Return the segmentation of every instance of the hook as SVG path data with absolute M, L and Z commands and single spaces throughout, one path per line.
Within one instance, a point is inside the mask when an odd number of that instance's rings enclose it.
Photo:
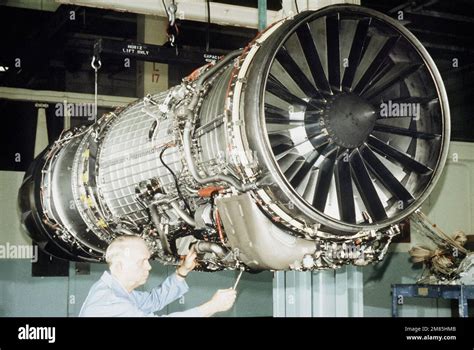
M 99 59 L 94 55 L 91 62 L 91 67 L 97 72 L 101 67 L 101 61 L 99 57 Z

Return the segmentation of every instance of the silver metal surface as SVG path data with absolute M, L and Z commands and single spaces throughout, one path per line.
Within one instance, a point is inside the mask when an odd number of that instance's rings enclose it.
M 448 102 L 441 78 L 432 60 L 417 39 L 396 21 L 378 12 L 357 6 L 336 5 L 314 12 L 305 12 L 277 23 L 258 35 L 245 49 L 231 53 L 216 63 L 203 67 L 170 90 L 143 99 L 103 116 L 92 126 L 69 130 L 39 156 L 25 176 L 19 198 L 23 221 L 33 239 L 48 253 L 70 260 L 102 261 L 104 249 L 115 236 L 126 234 L 140 235 L 148 242 L 153 257 L 165 264 L 178 264 L 180 255 L 196 244 L 200 270 L 213 271 L 222 269 L 273 270 L 312 270 L 337 268 L 347 264 L 361 266 L 383 259 L 392 240 L 399 232 L 398 223 L 420 206 L 436 184 L 446 159 L 450 128 Z M 385 115 L 383 108 L 390 106 L 414 103 L 415 115 Z
M 235 290 L 237 287 L 239 283 L 244 270 L 241 270 L 239 273 L 235 283 L 234 284 L 232 288 L 233 289 Z

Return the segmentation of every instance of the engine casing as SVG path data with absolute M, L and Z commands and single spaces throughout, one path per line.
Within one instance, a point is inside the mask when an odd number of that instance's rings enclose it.
M 383 258 L 393 237 L 399 233 L 399 223 L 420 207 L 436 183 L 446 159 L 450 128 L 448 102 L 442 81 L 434 63 L 418 40 L 396 21 L 375 11 L 352 5 L 336 5 L 314 12 L 305 12 L 274 24 L 255 38 L 248 46 L 196 71 L 170 90 L 139 100 L 124 108 L 105 115 L 94 125 L 67 131 L 35 160 L 26 175 L 19 194 L 22 221 L 30 234 L 43 250 L 60 258 L 84 261 L 103 261 L 105 248 L 115 236 L 126 234 L 140 235 L 148 242 L 154 258 L 166 264 L 176 264 L 191 245 L 195 244 L 202 270 L 246 268 L 252 270 L 308 270 L 338 267 L 345 264 L 363 265 Z

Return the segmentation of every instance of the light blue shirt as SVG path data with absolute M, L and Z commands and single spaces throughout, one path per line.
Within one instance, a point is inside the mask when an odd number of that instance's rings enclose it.
M 189 289 L 186 282 L 177 278 L 176 273 L 169 276 L 162 284 L 157 287 L 153 288 L 151 292 L 147 292 L 133 291 L 129 293 L 108 271 L 105 271 L 101 278 L 92 287 L 79 313 L 79 317 L 150 317 L 157 316 L 153 313 L 160 310 L 167 305 L 176 300 L 186 293 Z M 203 316 L 197 307 L 186 311 L 173 313 L 166 315 L 173 317 L 199 317 Z

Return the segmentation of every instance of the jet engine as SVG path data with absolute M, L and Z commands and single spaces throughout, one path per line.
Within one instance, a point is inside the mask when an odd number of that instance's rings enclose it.
M 139 235 L 148 242 L 153 258 L 165 264 L 176 264 L 193 244 L 198 253 L 199 269 L 207 271 L 243 268 L 249 270 L 310 270 L 336 268 L 345 264 L 365 265 L 383 258 L 392 239 L 400 232 L 399 223 L 420 207 L 437 182 L 446 159 L 450 132 L 448 100 L 440 75 L 432 59 L 417 39 L 397 21 L 383 14 L 359 6 L 337 5 L 314 11 L 304 12 L 271 25 L 243 49 L 229 54 L 213 64 L 208 64 L 182 80 L 181 84 L 159 94 L 151 95 L 101 117 L 94 125 L 69 130 L 37 157 L 26 174 L 18 196 L 22 222 L 35 242 L 47 253 L 68 260 L 101 262 L 109 242 L 119 235 Z

